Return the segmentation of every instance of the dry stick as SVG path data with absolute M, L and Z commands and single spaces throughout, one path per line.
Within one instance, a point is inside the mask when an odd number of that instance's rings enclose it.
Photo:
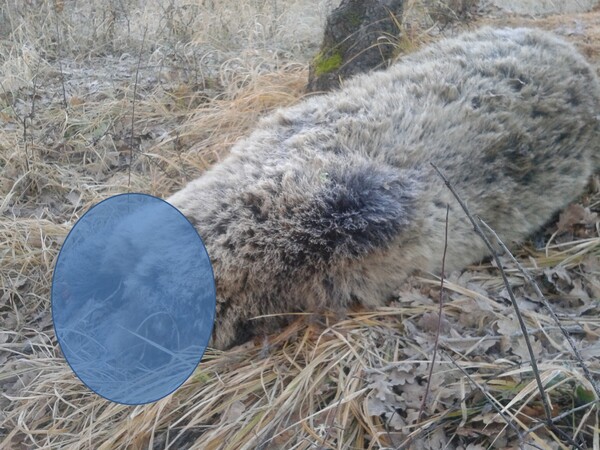
M 144 46 L 147 32 L 147 27 L 146 27 L 143 34 L 142 41 L 140 48 L 138 60 L 136 68 L 133 94 L 132 105 L 131 127 L 130 144 L 130 159 L 128 169 L 128 189 L 130 189 L 131 179 L 131 170 L 133 162 L 134 129 L 135 117 L 135 110 L 137 89 L 142 56 Z
M 460 371 L 461 371 L 471 384 L 477 388 L 486 398 L 491 406 L 506 423 L 508 427 L 512 429 L 517 435 L 519 439 L 519 447 L 522 448 L 523 442 L 523 434 L 516 425 L 512 422 L 510 420 L 498 405 L 496 399 L 481 385 L 474 380 L 469 373 L 448 355 L 447 355 L 451 363 Z
M 548 402 L 545 391 L 539 372 L 534 351 L 529 338 L 528 330 L 517 303 L 505 273 L 502 269 L 502 265 L 498 256 L 495 250 L 482 230 L 470 213 L 467 207 L 446 177 L 442 173 L 433 163 L 430 163 L 443 180 L 446 185 L 458 202 L 472 224 L 476 232 L 481 238 L 491 253 L 497 265 L 500 270 L 503 281 L 506 287 L 518 321 L 527 347 L 533 372 L 540 392 L 543 405 L 547 419 L 550 420 L 552 416 L 551 409 Z
M 431 163 L 430 164 L 442 179 L 447 187 L 456 199 L 472 224 L 476 233 L 484 242 L 490 252 L 500 271 L 503 281 L 508 293 L 523 335 L 530 358 L 531 365 L 545 413 L 547 426 L 568 441 L 569 445 L 576 448 L 581 449 L 579 445 L 573 441 L 573 439 L 557 427 L 552 420 L 552 411 L 550 407 L 545 389 L 541 379 L 539 369 L 536 360 L 534 351 L 529 338 L 528 330 L 509 282 L 498 255 L 487 237 L 479 225 L 472 216 L 467 207 L 450 182 L 442 173 L 435 164 Z
M 28 150 L 28 145 L 27 120 L 33 120 L 35 115 L 35 108 L 38 82 L 38 78 L 39 68 L 41 64 L 39 60 L 36 69 L 36 73 L 33 78 L 33 82 L 31 100 L 31 107 L 29 115 L 23 117 L 23 131 L 24 149 L 26 157 L 25 159 L 26 163 L 26 170 L 29 171 L 30 170 Z M 33 149 L 32 151 L 32 158 L 33 156 Z M 33 138 L 32 141 L 33 144 Z
M 56 15 L 56 28 L 57 50 L 57 57 L 59 65 L 59 69 L 62 87 L 63 105 L 66 111 L 68 106 L 67 99 L 65 84 L 65 80 L 62 63 L 61 51 L 61 45 L 59 25 L 59 20 L 57 12 Z
M 433 352 L 426 389 L 420 407 L 417 420 L 417 424 L 421 424 L 422 417 L 424 412 L 427 399 L 430 392 L 431 382 L 439 345 L 439 339 L 441 332 L 443 312 L 443 301 L 444 281 L 445 263 L 447 251 L 448 237 L 448 232 L 449 204 L 447 204 L 446 212 L 444 248 L 442 258 L 442 264 L 440 280 L 440 291 L 439 302 L 438 321 L 435 341 L 433 347 Z M 421 432 L 414 436 L 411 436 L 397 448 L 403 448 L 408 445 L 417 436 L 422 434 L 426 429 L 422 429 Z M 391 442 L 393 442 L 393 440 L 386 426 L 386 432 L 387 432 Z M 389 420 L 394 417 L 392 413 L 392 416 Z
M 420 429 L 416 431 L 414 435 L 411 433 L 404 442 L 400 443 L 401 444 L 395 448 L 398 449 L 408 448 L 409 444 L 412 443 L 415 438 L 424 435 L 428 431 L 425 426 Z M 398 367 L 398 363 L 392 363 L 377 369 L 364 369 L 365 374 L 383 372 Z M 394 411 L 384 424 L 385 430 L 389 440 L 393 445 L 394 439 L 389 430 L 389 424 L 398 412 L 395 409 Z M 424 349 L 423 353 L 426 354 L 434 350 L 434 346 Z M 403 361 L 409 361 L 417 358 L 413 356 Z M 442 419 L 446 413 L 447 415 L 447 411 L 442 414 Z M 421 425 L 419 422 L 415 425 Z
M 30 170 L 29 158 L 28 149 L 28 144 L 27 121 L 29 117 L 30 116 L 24 116 L 22 120 L 23 129 L 23 133 L 22 134 L 24 143 L 25 161 L 26 171 L 29 172 Z
M 23 135 L 25 155 L 26 156 L 25 161 L 26 171 L 29 172 L 30 168 L 28 156 L 27 135 L 27 129 L 26 120 L 27 116 L 21 118 L 14 105 L 13 101 L 9 106 L 12 110 L 14 115 L 17 119 L 23 126 Z M 6 89 L 0 79 L 0 88 L 7 99 L 10 97 Z M 35 90 L 35 84 L 34 87 Z
M 37 73 L 39 70 L 39 64 L 38 62 L 38 67 L 36 70 L 36 75 L 34 75 L 33 80 L 32 92 L 31 99 L 32 99 L 30 112 L 29 115 L 30 118 L 33 119 L 35 115 L 35 109 L 37 92 L 38 82 L 38 77 Z
M 566 339 L 574 354 L 576 359 L 580 366 L 586 378 L 591 384 L 596 394 L 596 398 L 600 400 L 600 388 L 592 376 L 575 344 L 566 328 L 562 324 L 537 284 L 531 276 L 521 264 L 515 258 L 494 230 L 480 217 L 476 216 L 480 222 L 492 235 L 502 249 L 509 257 L 526 279 L 529 284 L 534 290 L 556 324 Z M 584 329 L 580 326 L 579 326 L 582 330 Z
M 420 423 L 424 412 L 427 399 L 430 391 L 431 383 L 439 345 L 439 338 L 441 333 L 443 312 L 444 273 L 445 269 L 445 264 L 448 242 L 448 229 L 449 209 L 449 205 L 448 203 L 446 208 L 445 229 L 445 234 L 440 281 L 439 307 L 437 329 L 435 339 L 432 359 L 426 388 L 418 414 L 417 422 Z
M 595 400 L 585 404 L 571 409 L 553 418 L 553 422 L 557 422 L 568 417 L 576 412 L 584 410 L 591 407 L 597 406 L 600 401 L 599 400 Z M 545 425 L 544 423 L 540 423 L 527 430 L 527 433 L 531 433 L 536 431 Z

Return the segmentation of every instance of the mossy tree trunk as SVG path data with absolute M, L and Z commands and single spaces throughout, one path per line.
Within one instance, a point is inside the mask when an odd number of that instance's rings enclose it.
M 311 63 L 307 88 L 308 92 L 327 91 L 337 88 L 341 81 L 353 75 L 375 69 L 385 67 L 390 58 L 394 55 L 395 43 L 399 36 L 404 0 L 343 0 L 338 8 L 333 11 L 328 18 L 320 51 Z

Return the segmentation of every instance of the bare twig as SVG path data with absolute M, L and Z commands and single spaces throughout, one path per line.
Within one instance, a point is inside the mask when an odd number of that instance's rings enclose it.
M 16 118 L 22 125 L 22 135 L 24 143 L 25 160 L 26 172 L 30 172 L 29 157 L 28 153 L 27 132 L 27 125 L 26 121 L 29 116 L 21 117 L 15 107 L 11 102 L 10 107 L 13 113 Z M 4 86 L 0 80 L 0 88 L 5 96 L 8 98 L 8 94 Z M 35 83 L 34 88 L 35 90 Z M 33 105 L 32 108 L 33 111 Z
M 29 172 L 30 170 L 29 160 L 28 147 L 28 143 L 27 138 L 28 140 L 27 125 L 27 121 L 29 117 L 25 116 L 22 120 L 23 130 L 22 136 L 23 136 L 24 145 L 25 159 L 26 171 Z
M 551 430 L 559 435 L 575 448 L 582 448 L 574 442 L 573 439 L 557 427 L 552 420 L 552 412 L 544 386 L 541 379 L 540 373 L 528 332 L 527 327 L 505 272 L 503 268 L 498 254 L 481 228 L 470 212 L 467 207 L 450 182 L 438 168 L 434 163 L 430 164 L 443 180 L 446 186 L 451 192 L 458 202 L 472 224 L 476 233 L 483 241 L 490 252 L 499 269 L 520 327 L 523 332 L 523 336 L 530 358 L 532 370 L 538 389 L 544 410 L 546 420 L 546 424 Z
M 36 67 L 35 74 L 33 77 L 32 82 L 31 107 L 30 111 L 28 115 L 23 117 L 23 131 L 24 149 L 26 157 L 25 159 L 26 165 L 26 169 L 29 173 L 30 168 L 29 164 L 28 143 L 27 120 L 33 121 L 35 114 L 35 109 L 37 92 L 38 82 L 38 76 L 40 63 L 38 59 L 38 63 Z M 13 107 L 13 111 L 15 111 Z
M 58 14 L 56 14 L 56 28 L 57 50 L 57 56 L 59 67 L 60 76 L 62 89 L 63 104 L 65 111 L 68 106 L 67 99 L 64 73 L 62 64 L 61 51 L 61 41 L 60 36 L 59 21 Z
M 555 423 L 559 421 L 568 417 L 576 412 L 581 411 L 587 409 L 591 407 L 597 407 L 600 402 L 600 400 L 595 400 L 571 409 L 570 410 L 560 414 L 551 420 Z M 540 423 L 530 428 L 526 433 L 531 433 L 536 431 L 546 425 L 544 423 Z
M 417 422 L 421 422 L 422 417 L 430 390 L 432 377 L 437 355 L 439 344 L 439 338 L 441 333 L 443 313 L 443 303 L 444 281 L 445 264 L 448 242 L 448 230 L 449 208 L 449 204 L 446 207 L 445 229 L 444 248 L 442 258 L 442 265 L 440 279 L 439 309 L 438 314 L 438 320 L 433 352 L 426 389 L 423 397 L 421 405 L 419 410 Z
M 600 388 L 594 379 L 569 333 L 561 323 L 558 317 L 535 281 L 522 265 L 518 262 L 494 230 L 480 217 L 476 216 L 481 223 L 496 240 L 498 244 L 519 270 L 533 289 L 566 339 L 573 352 L 574 355 L 586 378 L 592 386 L 596 394 L 596 398 L 600 399 Z
M 31 103 L 31 107 L 30 112 L 28 117 L 32 119 L 33 119 L 35 115 L 36 98 L 37 94 L 38 80 L 37 72 L 33 77 L 32 82 L 33 83 L 32 88 Z
M 134 154 L 134 136 L 135 114 L 135 110 L 137 89 L 139 77 L 139 74 L 145 41 L 147 33 L 147 26 L 144 30 L 137 63 L 135 75 L 134 87 L 132 103 L 131 128 L 130 143 L 129 147 L 130 153 L 128 171 L 128 188 L 130 188 L 131 182 L 131 170 L 133 162 Z
M 485 387 L 481 385 L 474 380 L 469 373 L 451 358 L 449 357 L 450 362 L 468 379 L 468 381 L 482 393 L 492 407 L 502 419 L 506 422 L 507 426 L 513 430 L 517 435 L 519 439 L 519 445 L 521 449 L 523 445 L 523 434 L 511 420 L 507 416 L 506 418 L 506 413 L 502 411 L 501 407 L 497 403 L 498 401 L 489 393 Z

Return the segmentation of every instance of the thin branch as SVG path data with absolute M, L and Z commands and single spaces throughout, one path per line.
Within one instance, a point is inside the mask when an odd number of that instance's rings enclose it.
M 446 207 L 445 230 L 444 248 L 442 258 L 442 263 L 440 279 L 439 307 L 437 328 L 434 345 L 433 354 L 430 366 L 429 374 L 425 392 L 422 401 L 419 411 L 417 422 L 420 423 L 425 409 L 428 396 L 430 391 L 431 383 L 439 345 L 439 338 L 441 333 L 443 313 L 443 302 L 444 282 L 445 264 L 447 251 L 448 241 L 449 206 L 448 203 Z
M 143 51 L 144 46 L 147 33 L 147 27 L 146 27 L 143 34 L 142 41 L 140 48 L 138 60 L 136 68 L 133 95 L 132 104 L 131 127 L 130 143 L 129 147 L 130 153 L 130 157 L 128 171 L 128 187 L 130 190 L 131 180 L 131 170 L 133 162 L 134 152 L 134 136 L 135 114 L 135 110 L 137 90 L 140 69 Z
M 38 78 L 37 73 L 33 76 L 32 83 L 31 107 L 30 112 L 28 116 L 29 118 L 33 119 L 35 115 L 35 111 L 37 91 L 38 83 Z
M 27 126 L 26 121 L 29 116 L 25 116 L 21 117 L 14 105 L 14 102 L 11 102 L 9 106 L 17 120 L 22 124 L 23 129 L 23 133 L 22 133 L 24 144 L 25 160 L 26 172 L 30 172 L 29 157 L 28 153 L 27 132 Z M 7 99 L 10 97 L 4 86 L 0 80 L 0 88 Z M 33 112 L 33 105 L 32 110 Z
M 519 447 L 522 448 L 524 438 L 523 434 L 519 429 L 502 410 L 498 405 L 498 401 L 492 396 L 484 386 L 480 385 L 476 380 L 472 378 L 470 374 L 448 355 L 450 361 L 468 380 L 468 381 L 482 393 L 492 407 L 502 419 L 506 422 L 507 426 L 513 430 L 517 435 L 519 439 Z
M 544 386 L 542 382 L 534 351 L 530 339 L 527 328 L 516 299 L 505 272 L 503 268 L 498 254 L 481 228 L 470 212 L 462 199 L 448 180 L 435 164 L 431 163 L 434 169 L 442 179 L 447 187 L 456 199 L 472 224 L 476 233 L 483 241 L 490 252 L 499 270 L 506 288 L 518 321 L 529 353 L 532 370 L 540 395 L 546 418 L 546 424 L 552 431 L 558 434 L 569 443 L 572 447 L 580 449 L 581 447 L 574 442 L 572 438 L 557 427 L 552 420 L 552 412 Z
M 56 16 L 56 28 L 57 50 L 57 56 L 59 68 L 62 90 L 63 104 L 65 111 L 68 107 L 67 97 L 66 93 L 65 80 L 63 68 L 62 63 L 61 48 L 61 44 L 59 24 L 59 18 L 57 13 Z
M 476 216 L 481 223 L 496 240 L 498 244 L 523 275 L 529 284 L 534 290 L 556 324 L 566 339 L 573 352 L 575 357 L 585 376 L 592 386 L 596 394 L 596 398 L 600 399 L 600 388 L 591 374 L 574 342 L 569 333 L 561 323 L 558 317 L 553 310 L 551 306 L 535 281 L 523 266 L 518 262 L 494 230 L 480 217 Z
M 553 418 L 552 421 L 555 423 L 559 421 L 568 417 L 576 412 L 584 410 L 591 407 L 597 407 L 600 402 L 600 400 L 595 400 L 571 409 Z M 536 431 L 546 425 L 544 423 L 540 423 L 527 430 L 527 433 L 531 433 Z
M 30 170 L 28 148 L 28 143 L 27 120 L 33 121 L 35 114 L 36 99 L 38 84 L 38 75 L 41 62 L 38 59 L 32 82 L 31 107 L 29 114 L 23 117 L 23 131 L 24 149 L 26 157 L 25 160 L 27 173 Z M 32 158 L 33 156 L 33 150 L 32 152 Z M 33 137 L 32 142 L 33 144 Z

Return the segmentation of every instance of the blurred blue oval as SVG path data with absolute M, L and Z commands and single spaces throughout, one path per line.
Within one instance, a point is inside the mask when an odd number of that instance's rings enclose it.
M 208 254 L 197 231 L 177 209 L 163 200 L 144 194 L 124 194 L 109 198 L 90 209 L 75 225 L 64 242 L 55 267 L 52 286 L 52 311 L 55 331 L 64 356 L 77 376 L 92 390 L 109 400 L 125 404 L 142 404 L 157 400 L 173 392 L 192 374 L 200 361 L 210 338 L 214 322 L 216 297 L 214 277 Z

